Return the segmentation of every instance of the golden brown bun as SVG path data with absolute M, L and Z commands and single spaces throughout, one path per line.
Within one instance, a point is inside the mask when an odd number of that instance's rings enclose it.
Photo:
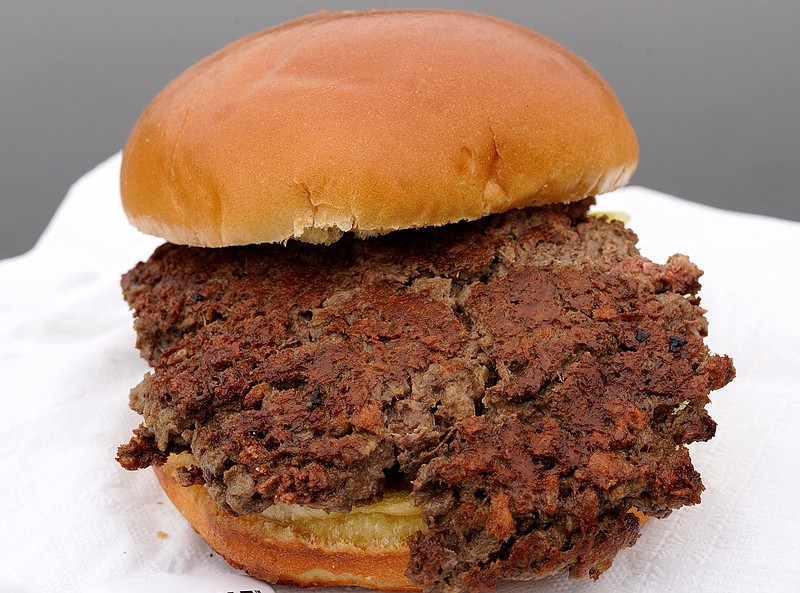
M 552 41 L 522 27 L 485 15 L 437 10 L 320 13 L 238 40 L 195 65 L 170 83 L 145 110 L 133 130 L 124 150 L 121 185 L 124 206 L 130 220 L 141 230 L 179 244 L 221 246 L 300 239 L 319 243 L 334 240 L 345 230 L 363 237 L 402 228 L 444 224 L 519 207 L 573 200 L 624 186 L 635 169 L 639 153 L 635 135 L 611 88 L 586 63 Z
M 178 481 L 175 470 L 179 465 L 191 465 L 193 459 L 188 453 L 180 456 L 172 456 L 164 466 L 153 467 L 160 484 L 173 503 L 211 547 L 232 565 L 268 582 L 304 586 L 330 585 L 355 586 L 386 590 L 419 591 L 419 587 L 404 577 L 410 554 L 406 542 L 408 528 L 394 531 L 386 525 L 379 525 L 380 537 L 368 532 L 365 538 L 370 543 L 357 545 L 340 537 L 336 542 L 337 533 L 324 525 L 313 526 L 309 531 L 307 517 L 304 525 L 296 525 L 262 515 L 234 517 L 219 508 L 203 486 L 182 487 Z
M 333 527 L 317 517 L 326 513 L 292 505 L 293 511 L 276 512 L 272 507 L 266 514 L 235 517 L 218 508 L 204 486 L 181 487 L 175 471 L 178 466 L 187 467 L 196 463 L 190 453 L 171 456 L 163 466 L 153 468 L 160 484 L 175 506 L 213 549 L 233 566 L 244 570 L 251 575 L 271 583 L 305 586 L 335 585 L 364 587 L 378 590 L 421 591 L 419 587 L 404 576 L 410 556 L 406 537 L 425 527 L 421 514 L 396 512 L 413 506 L 407 494 L 395 493 L 394 523 L 379 512 L 353 512 L 340 516 Z M 642 525 L 648 520 L 647 516 L 632 510 Z M 367 507 L 378 511 L 383 503 Z

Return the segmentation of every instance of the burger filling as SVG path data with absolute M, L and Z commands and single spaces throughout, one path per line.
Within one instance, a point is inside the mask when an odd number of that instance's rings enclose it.
M 703 486 L 684 445 L 712 438 L 716 426 L 705 410 L 709 392 L 726 384 L 735 374 L 730 358 L 712 355 L 702 342 L 708 328 L 698 297 L 700 270 L 679 254 L 659 266 L 638 254 L 635 235 L 620 222 L 587 215 L 592 199 L 573 204 L 518 210 L 441 228 L 401 231 L 365 241 L 346 237 L 327 248 L 299 243 L 210 249 L 165 245 L 123 277 L 124 295 L 135 313 L 139 349 L 154 369 L 131 393 L 131 406 L 145 418 L 129 443 L 119 448 L 119 462 L 130 470 L 163 463 L 171 453 L 191 452 L 197 464 L 180 470 L 182 484 L 203 484 L 219 506 L 234 515 L 250 515 L 297 504 L 335 514 L 380 501 L 388 491 L 407 489 L 426 526 L 409 537 L 408 577 L 430 591 L 492 588 L 497 579 L 525 579 L 562 571 L 596 577 L 609 566 L 617 552 L 637 540 L 639 523 L 630 510 L 661 518 L 680 506 L 698 503 Z

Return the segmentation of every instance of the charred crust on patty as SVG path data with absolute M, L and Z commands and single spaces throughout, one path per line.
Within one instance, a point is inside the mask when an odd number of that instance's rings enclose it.
M 635 235 L 621 224 L 587 216 L 591 199 L 574 204 L 512 211 L 472 222 L 396 233 L 368 240 L 347 239 L 326 248 L 293 243 L 210 250 L 167 245 L 123 277 L 124 295 L 135 312 L 139 349 L 155 370 L 132 392 L 131 403 L 145 422 L 118 457 L 128 470 L 162 463 L 171 451 L 190 450 L 199 465 L 182 473 L 186 484 L 203 483 L 221 507 L 234 515 L 256 513 L 277 502 L 302 504 L 329 511 L 348 511 L 355 505 L 379 500 L 389 487 L 408 487 L 429 528 L 410 538 L 409 578 L 429 591 L 491 588 L 497 579 L 531 578 L 560 571 L 596 577 L 610 565 L 616 551 L 635 542 L 639 526 L 630 509 L 661 518 L 680 506 L 699 502 L 703 485 L 683 445 L 712 438 L 716 426 L 705 410 L 709 392 L 733 379 L 731 359 L 710 354 L 702 341 L 708 326 L 696 298 L 701 271 L 680 254 L 659 266 L 638 254 Z

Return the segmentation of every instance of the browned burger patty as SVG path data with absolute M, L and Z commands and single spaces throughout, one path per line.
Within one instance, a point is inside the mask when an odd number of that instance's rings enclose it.
M 131 403 L 145 420 L 130 443 L 119 448 L 119 461 L 129 470 L 163 463 L 169 453 L 190 450 L 200 466 L 182 472 L 184 483 L 203 483 L 220 506 L 234 515 L 256 513 L 276 502 L 297 503 L 331 511 L 348 511 L 355 504 L 378 500 L 388 487 L 405 487 L 422 510 L 428 529 L 411 537 L 408 576 L 429 591 L 489 587 L 499 578 L 526 578 L 567 569 L 572 576 L 597 575 L 608 567 L 617 551 L 636 540 L 639 526 L 629 509 L 660 517 L 685 504 L 698 503 L 702 486 L 684 445 L 712 437 L 716 426 L 704 409 L 710 392 L 731 381 L 734 371 L 730 358 L 710 355 L 703 342 L 707 326 L 696 295 L 700 270 L 679 254 L 660 266 L 639 255 L 634 234 L 619 223 L 586 216 L 591 199 L 574 204 L 512 211 L 441 228 L 403 231 L 368 240 L 347 239 L 326 247 L 298 243 L 207 249 L 165 245 L 123 277 L 124 295 L 135 312 L 139 348 L 155 369 L 131 394 Z

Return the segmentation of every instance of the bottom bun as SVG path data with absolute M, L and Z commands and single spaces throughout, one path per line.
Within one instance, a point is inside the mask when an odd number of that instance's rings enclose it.
M 175 506 L 213 549 L 233 566 L 267 582 L 301 586 L 318 586 L 322 585 L 355 586 L 381 590 L 420 591 L 420 587 L 404 576 L 410 556 L 406 538 L 425 527 L 421 510 L 414 506 L 407 492 L 388 493 L 380 503 L 355 507 L 350 513 L 331 513 L 298 505 L 275 504 L 263 513 L 236 517 L 222 510 L 214 501 L 204 486 L 181 486 L 176 473 L 177 468 L 194 465 L 194 459 L 189 452 L 171 456 L 163 466 L 153 468 L 160 484 Z M 635 512 L 642 524 L 648 517 Z
M 177 467 L 193 465 L 194 459 L 189 453 L 171 456 L 163 466 L 153 468 L 160 484 L 175 506 L 213 549 L 233 566 L 267 582 L 303 586 L 333 585 L 340 586 L 357 586 L 383 590 L 420 591 L 420 587 L 404 576 L 410 556 L 406 540 L 412 534 L 425 528 L 421 510 L 414 506 L 407 493 L 392 493 L 379 503 L 357 507 L 349 513 L 330 513 L 297 505 L 276 504 L 264 513 L 235 517 L 222 510 L 213 500 L 204 486 L 181 486 L 176 473 Z

